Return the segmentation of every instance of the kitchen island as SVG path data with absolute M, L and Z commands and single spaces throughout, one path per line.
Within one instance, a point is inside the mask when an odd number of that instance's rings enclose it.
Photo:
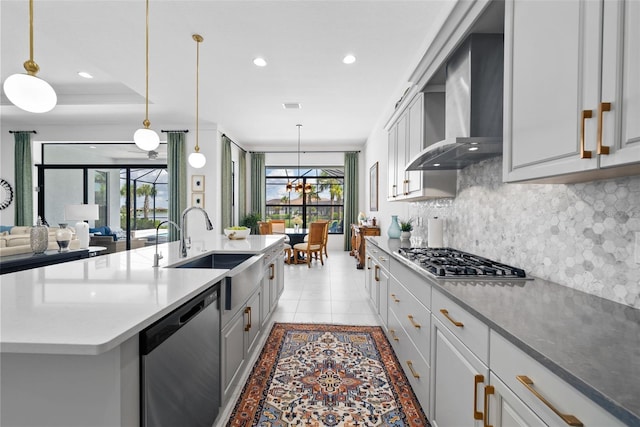
M 152 267 L 155 251 L 154 246 L 3 275 L 0 286 L 1 310 L 0 318 L 1 382 L 2 397 L 0 425 L 92 426 L 140 425 L 139 394 L 139 366 L 138 333 L 226 277 L 228 270 L 205 268 L 166 268 L 211 253 L 263 254 L 282 244 L 283 236 L 251 236 L 244 240 L 230 240 L 221 235 L 206 233 L 193 242 L 186 258 L 180 258 L 178 241 L 157 246 L 164 256 L 157 268 Z

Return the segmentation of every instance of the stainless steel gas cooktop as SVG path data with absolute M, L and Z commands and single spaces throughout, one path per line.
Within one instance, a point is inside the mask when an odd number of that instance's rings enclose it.
M 527 278 L 524 270 L 519 268 L 500 263 L 486 258 L 450 248 L 402 248 L 398 251 L 401 256 L 409 260 L 437 278 L 474 278 L 478 279 L 482 278 L 493 279 L 522 279 Z

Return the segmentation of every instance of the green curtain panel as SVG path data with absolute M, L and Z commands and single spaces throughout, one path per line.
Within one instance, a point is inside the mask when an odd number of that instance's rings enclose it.
M 246 190 L 247 180 L 246 173 L 247 175 L 246 162 L 246 151 L 241 150 L 239 155 L 238 176 L 239 193 L 238 196 L 238 212 L 239 218 L 243 218 L 247 214 L 246 207 Z
M 251 193 L 251 212 L 259 213 L 261 218 L 265 219 L 266 198 L 265 153 L 261 152 L 254 152 L 251 156 L 251 185 L 250 189 Z
M 351 250 L 351 243 L 350 232 L 345 231 L 350 229 L 350 225 L 357 222 L 359 195 L 358 197 L 359 179 L 358 162 L 359 152 L 345 152 L 344 175 L 344 231 L 344 248 L 346 252 Z
M 232 167 L 231 140 L 226 135 L 222 135 L 221 154 L 221 224 L 223 229 L 232 226 L 233 215 L 232 195 L 233 197 Z
M 187 161 L 185 153 L 185 132 L 168 132 L 167 145 L 167 154 L 169 182 L 168 184 L 169 192 L 169 219 L 179 225 L 181 220 L 180 215 L 187 206 L 187 174 L 186 167 Z M 179 234 L 175 228 L 169 225 L 169 241 L 175 241 L 179 239 Z
M 32 168 L 31 143 L 31 132 L 14 132 L 15 146 L 15 165 L 14 169 L 15 173 L 15 225 L 24 226 L 29 226 L 33 225 L 33 198 L 34 196 L 32 182 Z

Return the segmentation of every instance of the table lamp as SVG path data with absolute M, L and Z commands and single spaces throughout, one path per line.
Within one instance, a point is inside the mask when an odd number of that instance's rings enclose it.
M 79 221 L 75 224 L 76 234 L 79 241 L 79 249 L 87 249 L 89 246 L 89 224 L 83 221 L 88 220 L 95 220 L 99 219 L 98 204 L 80 204 L 78 205 L 66 205 L 64 209 L 66 220 L 75 220 Z

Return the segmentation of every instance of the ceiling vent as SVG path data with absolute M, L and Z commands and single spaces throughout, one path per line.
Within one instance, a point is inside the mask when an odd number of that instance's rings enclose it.
M 301 104 L 297 103 L 284 103 L 282 104 L 284 109 L 300 109 L 302 108 Z

